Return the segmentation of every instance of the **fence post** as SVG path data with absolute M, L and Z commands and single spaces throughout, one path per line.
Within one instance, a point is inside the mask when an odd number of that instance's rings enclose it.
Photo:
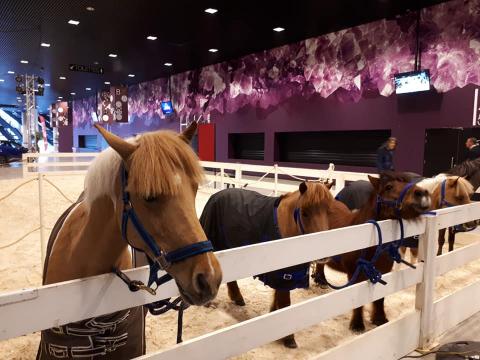
M 225 176 L 224 172 L 224 168 L 222 166 L 220 169 L 220 189 L 223 190 L 224 188 L 224 176 Z
M 336 176 L 335 185 L 335 195 L 339 193 L 345 186 L 345 179 L 343 174 L 339 174 Z
M 242 187 L 240 186 L 242 179 L 242 173 L 241 164 L 238 163 L 236 167 L 235 174 L 235 182 L 234 187 Z
M 434 302 L 435 280 L 435 264 L 438 241 L 438 228 L 436 216 L 428 216 L 426 219 L 426 229 L 425 233 L 421 235 L 419 243 L 419 261 L 423 261 L 423 279 L 421 283 L 417 284 L 416 289 L 415 308 L 420 311 L 421 315 L 420 322 L 420 329 L 419 348 L 426 349 L 432 344 L 434 336 L 433 310 Z
M 274 164 L 274 196 L 278 196 L 278 164 Z
M 44 229 L 44 210 L 43 187 L 43 179 L 44 175 L 40 172 L 38 174 L 38 181 L 39 203 L 39 213 L 40 231 L 41 253 L 41 263 L 43 267 L 43 265 L 46 255 L 46 245 Z

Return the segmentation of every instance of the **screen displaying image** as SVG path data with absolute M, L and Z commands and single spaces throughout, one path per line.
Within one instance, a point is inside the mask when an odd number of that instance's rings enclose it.
M 161 103 L 161 107 L 163 114 L 167 115 L 173 113 L 173 106 L 171 101 L 170 100 L 168 101 L 162 101 Z
M 417 71 L 409 72 L 405 73 L 395 74 L 394 78 L 396 94 L 409 93 L 422 91 L 426 91 L 430 90 L 430 76 L 428 70 Z

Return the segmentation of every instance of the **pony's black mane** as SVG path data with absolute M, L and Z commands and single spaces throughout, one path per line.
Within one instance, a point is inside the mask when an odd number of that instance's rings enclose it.
M 455 175 L 467 178 L 467 179 L 472 176 L 478 171 L 480 170 L 480 158 L 478 158 L 474 160 L 467 160 L 451 169 L 446 172 L 447 174 L 451 175 Z

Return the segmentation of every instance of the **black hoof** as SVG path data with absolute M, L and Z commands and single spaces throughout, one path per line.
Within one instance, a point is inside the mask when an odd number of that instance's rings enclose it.
M 384 324 L 389 322 L 390 321 L 386 318 L 377 318 L 379 319 L 374 319 L 372 320 L 372 324 L 377 325 L 375 326 L 380 326 Z
M 351 323 L 349 327 L 352 332 L 357 333 L 363 333 L 365 330 L 365 326 L 362 322 L 362 324 L 353 324 Z
M 239 300 L 235 300 L 234 303 L 239 306 L 245 306 L 246 304 L 244 300 L 245 299 L 241 299 Z
M 285 347 L 292 349 L 298 348 L 298 346 L 295 340 L 296 339 L 292 337 L 290 338 L 291 337 L 283 339 L 283 343 Z

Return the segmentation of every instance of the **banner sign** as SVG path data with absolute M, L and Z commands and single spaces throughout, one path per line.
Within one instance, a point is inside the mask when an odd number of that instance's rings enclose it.
M 69 64 L 69 70 L 72 71 L 91 73 L 102 75 L 104 74 L 104 69 L 103 67 L 87 65 L 71 64 Z
M 114 118 L 116 122 L 124 123 L 128 123 L 128 88 L 125 86 L 111 86 L 111 93 L 113 97 L 112 103 L 114 112 Z
M 56 124 L 64 126 L 68 126 L 68 102 L 57 102 L 53 104 L 52 105 L 52 116 L 54 116 L 56 121 L 52 121 L 52 125 L 56 127 Z
M 111 96 L 109 91 L 103 90 L 98 93 L 98 121 L 101 123 L 113 123 L 114 119 L 114 109 L 113 109 Z

